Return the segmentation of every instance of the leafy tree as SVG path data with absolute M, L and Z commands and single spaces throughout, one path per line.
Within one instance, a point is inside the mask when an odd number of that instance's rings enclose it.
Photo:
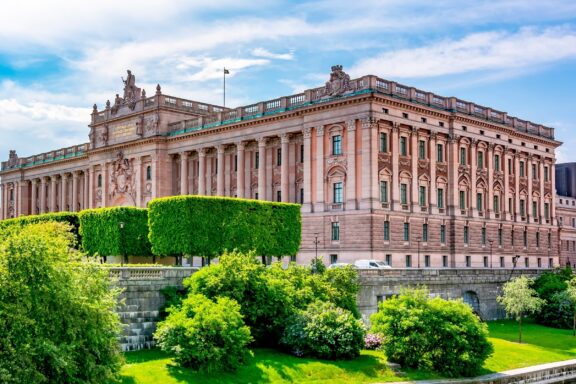
M 565 294 L 568 286 L 568 282 L 573 278 L 573 274 L 570 268 L 564 268 L 544 273 L 537 277 L 533 286 L 541 299 L 545 300 L 545 304 L 535 317 L 537 322 L 549 326 L 568 329 L 572 327 L 573 307 L 569 299 Z
M 568 285 L 566 292 L 566 294 L 569 299 L 572 308 L 573 314 L 573 323 L 572 321 L 573 336 L 576 336 L 576 278 L 573 278 Z
M 351 359 L 359 356 L 361 350 L 364 345 L 364 337 L 365 333 L 363 324 L 348 311 L 328 302 L 315 301 L 304 310 L 299 311 L 291 317 L 280 341 L 284 345 L 290 348 L 293 353 L 298 356 L 310 356 L 325 359 Z
M 180 308 L 174 308 L 165 321 L 159 323 L 154 336 L 161 349 L 174 354 L 177 362 L 181 365 L 196 370 L 209 372 L 232 371 L 247 361 L 251 354 L 247 347 L 251 340 L 250 329 L 244 324 L 239 305 L 236 301 L 226 298 L 217 298 L 215 302 L 202 295 L 196 294 L 187 297 Z
M 502 305 L 503 305 L 508 315 L 515 317 L 519 324 L 519 335 L 518 342 L 522 343 L 522 319 L 525 315 L 537 313 L 543 306 L 545 302 L 544 300 L 538 297 L 536 291 L 530 286 L 533 284 L 533 280 L 528 278 L 525 276 L 520 276 L 504 284 L 503 289 L 503 295 L 497 297 L 497 301 Z
M 80 255 L 72 249 L 74 238 L 67 224 L 50 222 L 39 224 L 33 224 L 18 228 L 7 229 L 0 241 L 0 383 L 97 383 L 108 382 L 117 378 L 122 361 L 118 340 L 121 330 L 119 317 L 115 312 L 118 290 L 111 290 L 107 271 L 100 269 L 96 263 L 78 262 Z
M 460 300 L 445 300 L 438 297 L 431 299 L 426 288 L 404 289 L 399 296 L 384 301 L 380 304 L 379 311 L 371 316 L 371 332 L 381 335 L 384 339 L 383 348 L 388 358 L 407 367 L 436 371 L 444 375 L 453 377 L 474 375 L 478 373 L 484 361 L 491 355 L 493 348 L 487 339 L 488 335 L 487 326 L 473 313 L 471 308 Z

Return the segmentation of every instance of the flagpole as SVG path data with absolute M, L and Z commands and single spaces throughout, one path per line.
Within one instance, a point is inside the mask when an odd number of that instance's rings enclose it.
M 225 67 L 224 66 L 223 75 L 223 107 L 225 107 L 226 99 L 226 73 L 227 71 Z

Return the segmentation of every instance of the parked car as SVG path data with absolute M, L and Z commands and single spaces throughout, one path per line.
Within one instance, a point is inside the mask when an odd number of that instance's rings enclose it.
M 374 260 L 356 260 L 354 263 L 355 267 L 362 269 L 387 269 L 391 268 L 388 264 L 382 261 Z
M 354 268 L 356 268 L 356 266 L 352 264 L 348 263 L 340 262 L 336 263 L 334 263 L 329 265 L 328 268 L 331 269 L 337 268 L 341 268 L 349 266 L 351 266 Z

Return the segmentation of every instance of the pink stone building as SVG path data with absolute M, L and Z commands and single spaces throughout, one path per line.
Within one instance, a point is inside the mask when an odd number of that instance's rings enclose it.
M 124 93 L 100 110 L 95 106 L 91 117 L 89 143 L 20 159 L 14 151 L 1 167 L 2 218 L 48 212 L 123 205 L 145 206 L 152 198 L 182 194 L 232 196 L 302 204 L 303 234 L 298 262 L 307 262 L 317 253 L 328 263 L 372 258 L 386 261 L 394 267 L 457 267 L 490 268 L 511 267 L 516 259 L 518 268 L 558 266 L 559 242 L 555 208 L 554 170 L 556 142 L 553 129 L 509 116 L 505 113 L 452 97 L 444 97 L 369 75 L 353 80 L 337 65 L 324 86 L 301 93 L 231 109 L 165 95 L 159 85 L 152 97 L 136 86 L 132 73 L 125 82 Z

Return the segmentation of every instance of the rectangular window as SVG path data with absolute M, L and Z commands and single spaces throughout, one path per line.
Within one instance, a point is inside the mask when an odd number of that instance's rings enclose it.
M 277 150 L 277 166 L 281 166 L 282 164 L 282 150 L 283 149 L 279 148 Z
M 406 255 L 405 260 L 406 267 L 409 268 L 412 266 L 411 259 L 411 255 Z
M 215 160 L 214 158 L 215 172 L 218 173 L 218 168 L 219 164 L 218 163 L 218 159 L 216 158 Z
M 480 151 L 477 154 L 477 167 L 481 169 L 484 168 L 484 152 Z
M 381 132 L 380 135 L 380 152 L 388 152 L 388 146 L 387 133 L 385 132 Z
M 340 239 L 340 227 L 339 222 L 332 222 L 331 225 L 331 237 L 332 241 L 339 241 Z
M 386 181 L 380 181 L 380 201 L 383 203 L 387 203 L 388 201 L 388 182 Z
M 542 264 L 540 256 L 538 259 L 537 257 L 537 266 L 538 268 L 542 268 Z
M 515 232 L 513 229 L 511 232 L 511 245 L 514 246 L 515 242 Z
M 525 201 L 524 199 L 520 199 L 520 215 L 521 217 L 525 217 Z
M 553 258 L 549 258 L 548 261 L 548 268 L 552 268 L 554 267 Z
M 549 203 L 544 203 L 544 216 L 546 220 L 549 220 Z
M 481 229 L 481 243 L 482 245 L 486 245 L 486 229 L 487 228 L 483 227 Z
M 383 237 L 384 241 L 389 241 L 390 239 L 390 222 L 388 221 L 384 221 L 384 226 Z
M 538 232 L 536 232 L 536 247 L 540 247 L 540 233 Z
M 488 256 L 484 256 L 483 259 L 483 264 L 484 268 L 488 268 Z
M 466 263 L 466 267 L 471 267 L 471 256 L 467 256 L 465 257 Z
M 532 164 L 532 178 L 534 179 L 538 179 L 536 164 Z
M 498 231 L 498 245 L 501 246 L 503 245 L 503 232 L 502 228 L 499 228 Z
M 545 166 L 544 169 L 544 181 L 547 182 L 549 181 L 549 170 L 548 166 Z
M 437 204 L 438 208 L 443 209 L 444 207 L 444 191 L 442 188 L 438 188 L 440 189 L 437 189 Z
M 494 156 L 494 170 L 496 171 L 500 171 L 500 155 L 496 154 Z
M 519 164 L 519 171 L 520 175 L 518 176 L 523 177 L 525 176 L 525 165 L 524 161 L 520 161 Z
M 281 202 L 282 200 L 281 192 L 279 189 L 277 192 L 277 202 Z
M 444 161 L 443 144 L 437 144 L 437 162 L 442 162 Z
M 501 256 L 500 259 L 500 267 L 503 268 L 505 267 L 505 260 L 503 256 Z
M 419 204 L 421 207 L 425 207 L 426 205 L 426 187 L 424 186 L 420 186 L 419 189 Z
M 464 244 L 468 244 L 469 242 L 469 228 L 468 226 L 464 226 L 463 236 Z
M 500 196 L 497 195 L 493 196 L 493 206 L 494 212 L 499 213 L 500 211 L 499 197 Z
M 403 228 L 403 237 L 404 241 L 409 241 L 410 239 L 410 224 L 408 223 L 404 223 Z
M 424 258 L 424 266 L 427 268 L 431 267 L 430 266 L 430 255 L 425 255 Z
M 392 255 L 390 254 L 386 254 L 385 259 L 385 261 L 388 266 L 392 266 Z
M 525 257 L 524 261 L 525 267 L 525 268 L 529 268 L 529 258 Z
M 537 212 L 537 202 L 533 201 L 532 204 L 532 214 L 533 218 L 537 218 L 538 217 Z
M 477 193 L 477 202 L 476 200 L 477 206 L 477 210 L 479 211 L 483 211 L 483 198 L 482 193 Z
M 528 240 L 527 231 L 525 231 L 527 230 L 523 231 L 523 246 L 526 247 L 527 247 Z
M 446 242 L 446 227 L 445 225 L 441 225 L 440 228 L 440 242 L 441 244 L 445 244 Z
M 337 182 L 333 184 L 333 202 L 336 203 L 342 203 L 343 201 L 343 183 L 341 182 Z
M 259 169 L 259 152 L 255 152 L 255 169 Z
M 512 159 L 508 159 L 508 165 L 507 163 L 508 167 L 507 167 L 508 169 L 508 174 L 511 175 L 512 173 Z
M 304 145 L 300 145 L 300 163 L 304 163 Z
M 443 255 L 442 258 L 442 266 L 445 268 L 449 267 L 448 266 L 448 257 L 447 255 Z
M 424 242 L 428 242 L 428 224 L 423 224 L 422 229 L 422 241 Z
M 234 157 L 234 171 L 236 172 L 238 169 L 237 170 L 238 166 L 238 159 L 236 154 Z
M 300 188 L 300 204 L 303 204 L 304 202 L 304 189 L 302 188 Z
M 401 136 L 400 139 L 400 155 L 405 156 L 407 155 L 407 138 L 403 136 Z
M 423 159 L 422 160 L 426 158 L 425 141 L 421 140 L 419 140 L 418 147 L 418 155 L 419 159 Z
M 336 264 L 338 261 L 338 255 L 336 254 L 331 254 L 330 257 L 330 263 L 332 264 Z
M 465 210 L 466 209 L 465 192 L 466 191 L 459 191 L 459 205 L 461 210 Z
M 407 184 L 402 183 L 400 186 L 400 200 L 402 205 L 406 205 L 407 203 Z
M 467 164 L 466 157 L 466 148 L 460 148 L 460 165 L 465 165 Z
M 341 155 L 342 153 L 342 146 L 341 137 L 340 135 L 336 135 L 332 137 L 332 154 L 335 155 Z
M 514 211 L 514 208 L 512 204 L 512 198 L 508 198 L 508 204 L 509 210 L 513 215 Z

